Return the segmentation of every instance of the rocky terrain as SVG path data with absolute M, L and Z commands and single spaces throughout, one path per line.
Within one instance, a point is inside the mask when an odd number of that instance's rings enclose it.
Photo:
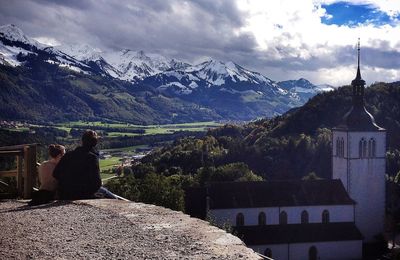
M 145 204 L 112 200 L 86 200 L 71 202 L 56 202 L 47 205 L 32 207 L 26 206 L 26 201 L 6 201 L 0 202 L 0 259 L 260 259 L 251 249 L 246 248 L 238 238 L 210 225 L 206 222 L 188 216 L 182 213 L 155 206 Z

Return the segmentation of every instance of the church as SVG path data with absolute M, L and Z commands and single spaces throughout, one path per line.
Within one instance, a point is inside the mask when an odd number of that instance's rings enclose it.
M 376 236 L 384 232 L 385 204 L 385 171 L 386 131 L 377 125 L 373 117 L 364 107 L 364 93 L 365 83 L 360 74 L 360 49 L 358 45 L 358 64 L 356 77 L 352 82 L 352 108 L 344 116 L 341 124 L 332 129 L 332 179 L 326 180 L 286 181 L 211 183 L 203 191 L 208 219 L 217 224 L 231 226 L 235 235 L 242 239 L 247 246 L 264 255 L 276 259 L 362 259 L 362 244 L 376 242 Z

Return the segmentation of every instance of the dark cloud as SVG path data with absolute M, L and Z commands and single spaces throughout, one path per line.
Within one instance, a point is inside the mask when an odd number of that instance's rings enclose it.
M 267 50 L 260 51 L 252 33 L 238 33 L 238 29 L 246 25 L 246 15 L 239 10 L 234 0 L 195 0 L 191 1 L 171 0 L 132 1 L 128 0 L 91 0 L 83 1 L 77 0 L 67 1 L 55 0 L 11 1 L 0 0 L 0 24 L 14 23 L 31 37 L 51 37 L 62 43 L 85 43 L 104 50 L 125 48 L 150 52 L 157 52 L 178 59 L 190 62 L 197 61 L 203 57 L 211 57 L 226 61 L 231 60 L 247 68 L 264 73 L 272 79 L 287 76 L 289 71 L 314 72 L 322 68 L 330 69 L 341 66 L 349 66 L 356 63 L 356 54 L 354 46 L 309 46 L 303 43 L 295 47 L 288 44 L 293 38 L 301 40 L 299 32 L 283 32 L 269 43 Z M 368 44 L 377 48 L 363 48 L 362 64 L 373 67 L 400 69 L 400 57 L 399 46 L 393 47 L 387 42 L 377 41 Z M 330 54 L 316 55 L 314 49 L 330 49 Z M 283 25 L 275 25 L 280 32 Z M 312 53 L 305 58 L 301 53 Z
M 32 0 L 40 5 L 42 5 L 49 6 L 47 5 L 54 6 L 59 6 L 66 7 L 79 10 L 88 10 L 92 7 L 92 3 L 91 1 L 73 0 L 67 0 L 69 1 L 61 0 Z

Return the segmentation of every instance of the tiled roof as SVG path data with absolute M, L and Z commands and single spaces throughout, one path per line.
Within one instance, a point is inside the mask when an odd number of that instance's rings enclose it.
M 267 207 L 298 206 L 323 205 L 351 205 L 356 203 L 349 197 L 340 180 L 310 180 L 304 181 L 294 180 L 292 181 L 274 181 L 252 182 L 225 182 L 210 184 L 207 188 L 207 193 L 210 199 L 210 209 L 244 208 Z
M 282 244 L 291 243 L 338 241 L 362 240 L 363 236 L 353 222 L 341 222 L 339 223 L 329 223 L 325 224 L 321 223 L 301 224 L 274 225 L 260 226 L 251 226 L 235 227 L 234 230 L 235 234 L 244 241 L 246 245 Z

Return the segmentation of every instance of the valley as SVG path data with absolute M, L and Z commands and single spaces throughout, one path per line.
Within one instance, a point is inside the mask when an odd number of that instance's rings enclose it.
M 141 158 L 152 150 L 168 143 L 173 142 L 176 135 L 181 136 L 191 136 L 193 133 L 197 135 L 222 125 L 222 123 L 212 121 L 206 122 L 198 122 L 178 124 L 152 125 L 136 125 L 115 121 L 109 121 L 105 122 L 97 121 L 75 121 L 52 124 L 32 123 L 25 123 L 13 121 L 0 121 L 0 130 L 17 133 L 24 135 L 40 135 L 44 136 L 53 133 L 55 142 L 65 145 L 68 149 L 72 149 L 78 145 L 82 133 L 87 129 L 94 129 L 101 137 L 99 145 L 100 151 L 100 167 L 102 179 L 106 179 L 117 174 L 123 173 L 123 169 L 131 167 L 133 162 Z M 127 140 L 131 141 L 139 138 L 136 145 L 131 145 L 127 144 Z M 152 136 L 153 136 L 159 141 L 153 142 Z M 110 142 L 114 148 L 111 148 Z

